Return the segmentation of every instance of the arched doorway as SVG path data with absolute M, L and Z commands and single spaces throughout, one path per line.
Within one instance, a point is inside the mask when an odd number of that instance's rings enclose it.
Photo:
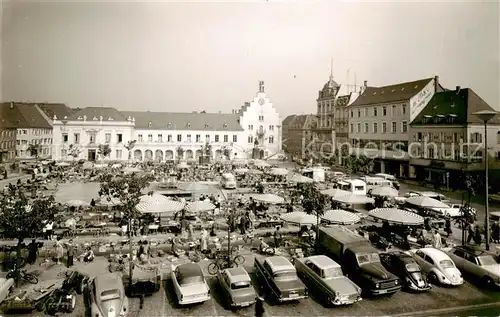
M 215 153 L 215 160 L 221 160 L 222 158 L 222 151 L 220 150 L 216 150 Z
M 150 161 L 153 160 L 153 152 L 150 150 L 146 150 L 145 153 L 145 159 L 146 161 Z
M 163 161 L 163 151 L 161 150 L 156 150 L 155 155 L 155 160 L 159 162 Z
M 193 159 L 193 151 L 191 150 L 186 150 L 185 155 L 186 159 Z
M 172 150 L 167 150 L 165 153 L 165 160 L 170 161 L 174 159 L 173 152 Z
M 134 152 L 134 160 L 142 161 L 142 151 L 138 149 L 137 148 Z

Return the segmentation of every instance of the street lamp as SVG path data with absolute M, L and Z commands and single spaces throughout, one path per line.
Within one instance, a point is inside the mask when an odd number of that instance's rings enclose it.
M 490 250 L 490 235 L 489 212 L 489 205 L 488 201 L 489 191 L 489 181 L 488 150 L 488 144 L 487 123 L 494 117 L 499 113 L 497 111 L 489 110 L 481 110 L 472 114 L 484 122 L 484 132 L 485 136 L 484 138 L 485 148 L 484 152 L 485 170 L 485 226 L 486 234 L 485 232 L 486 246 L 486 250 Z

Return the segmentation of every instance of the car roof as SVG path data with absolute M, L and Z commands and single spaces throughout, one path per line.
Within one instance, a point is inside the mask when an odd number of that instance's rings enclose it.
M 295 268 L 291 262 L 286 258 L 283 256 L 273 256 L 265 258 L 265 261 L 270 267 L 273 272 L 287 270 L 295 270 Z
M 411 255 L 402 251 L 397 251 L 399 250 L 384 253 L 388 255 L 397 257 L 399 259 L 404 262 L 415 262 Z
M 123 289 L 123 282 L 120 276 L 116 273 L 106 273 L 108 274 L 104 274 L 96 276 L 94 280 L 95 285 L 96 289 L 100 292 L 107 290 L 112 290 L 116 289 L 120 290 Z
M 336 262 L 330 258 L 324 255 L 314 255 L 316 256 L 311 256 L 304 259 L 309 261 L 313 263 L 318 267 L 324 269 L 340 267 L 340 265 Z
M 185 263 L 187 264 L 182 264 L 176 267 L 178 274 L 182 277 L 200 276 L 204 276 L 203 275 L 202 271 L 199 265 L 195 263 Z
M 449 259 L 449 257 L 443 251 L 433 248 L 420 248 L 422 249 L 418 249 L 421 251 L 432 258 L 441 259 Z
M 226 273 L 231 283 L 242 282 L 246 282 L 251 280 L 249 275 L 246 270 L 242 267 L 236 267 L 234 268 L 230 268 L 225 270 Z
M 470 253 L 476 256 L 490 255 L 494 255 L 494 253 L 490 252 L 487 251 L 475 246 L 455 246 L 454 249 L 456 249 L 461 250 L 465 252 Z

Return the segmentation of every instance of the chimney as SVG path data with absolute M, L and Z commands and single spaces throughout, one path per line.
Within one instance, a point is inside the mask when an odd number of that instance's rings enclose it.
M 461 88 L 460 86 L 456 86 L 456 94 L 458 94 L 460 92 Z
M 367 85 L 367 79 L 366 81 L 365 79 L 363 87 L 364 86 L 366 89 Z
M 439 90 L 439 77 L 437 74 L 434 78 L 434 86 L 435 92 L 438 92 Z

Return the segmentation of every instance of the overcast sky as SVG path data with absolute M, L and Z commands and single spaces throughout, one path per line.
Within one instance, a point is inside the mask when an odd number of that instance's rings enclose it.
M 267 93 L 281 114 L 316 112 L 317 92 L 328 79 L 330 72 L 330 58 L 334 59 L 334 77 L 340 84 L 362 84 L 364 79 L 372 86 L 391 84 L 439 75 L 443 85 L 450 88 L 457 86 L 470 87 L 494 108 L 499 108 L 499 5 L 497 1 L 482 4 L 480 0 L 458 3 L 433 3 L 421 1 L 413 3 L 363 3 L 328 1 L 251 1 L 197 2 L 179 1 L 162 3 L 131 1 L 101 3 L 68 1 L 63 2 L 3 1 L 2 28 L 2 100 L 13 100 L 63 102 L 71 106 L 112 106 L 122 110 L 189 111 L 199 110 L 228 112 L 251 100 L 258 89 L 258 81 L 264 79 Z

